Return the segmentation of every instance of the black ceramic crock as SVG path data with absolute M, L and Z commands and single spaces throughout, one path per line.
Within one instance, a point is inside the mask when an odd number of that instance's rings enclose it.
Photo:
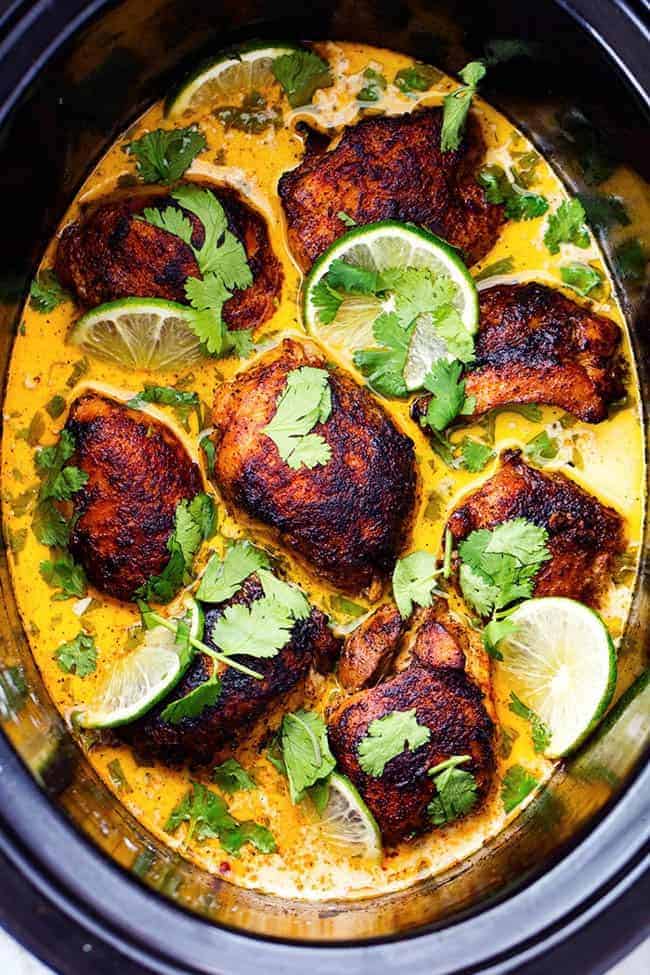
M 650 685 L 635 680 L 647 664 L 648 600 L 647 540 L 630 624 L 620 649 L 619 695 L 633 684 L 596 739 L 555 775 L 549 787 L 506 832 L 471 860 L 406 893 L 357 903 L 303 904 L 245 892 L 204 874 L 154 842 L 107 792 L 66 733 L 30 659 L 3 558 L 0 564 L 0 710 L 4 731 L 0 736 L 0 923 L 63 975 L 148 972 L 301 975 L 493 972 L 603 972 L 649 931 L 648 841 L 650 817 Z M 520 125 L 545 152 L 572 190 L 592 190 L 621 164 L 650 180 L 650 63 L 645 1 L 597 0 L 477 3 L 473 0 L 314 0 L 300 4 L 279 0 L 127 0 L 121 3 L 52 0 L 30 3 L 0 2 L 0 201 L 4 215 L 0 244 L 0 369 L 4 375 L 27 283 L 67 204 L 106 146 L 196 60 L 240 39 L 325 37 L 365 41 L 401 50 L 455 73 L 470 58 L 490 56 L 499 40 L 521 40 L 513 59 L 490 68 L 484 94 Z M 649 394 L 647 281 L 642 268 L 622 269 L 616 254 L 626 242 L 623 228 L 617 239 L 603 239 L 631 326 L 645 403 Z

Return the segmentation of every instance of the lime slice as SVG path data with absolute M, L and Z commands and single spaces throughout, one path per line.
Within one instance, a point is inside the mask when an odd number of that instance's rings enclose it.
M 374 345 L 373 324 L 381 310 L 390 310 L 390 299 L 384 303 L 373 297 L 346 298 L 339 308 L 333 322 L 326 324 L 321 321 L 319 309 L 314 302 L 315 289 L 334 261 L 338 259 L 368 270 L 384 271 L 390 268 L 427 268 L 435 277 L 444 274 L 450 277 L 456 289 L 454 303 L 468 333 L 474 335 L 478 327 L 478 296 L 473 279 L 455 249 L 440 238 L 421 228 L 393 221 L 383 221 L 352 229 L 337 240 L 314 264 L 304 285 L 304 315 L 307 330 L 326 344 L 348 354 Z M 428 316 L 422 314 L 413 333 L 404 374 L 408 390 L 419 388 L 433 361 L 446 353 L 445 345 L 437 335 Z
M 146 631 L 142 644 L 136 650 L 117 662 L 103 684 L 99 686 L 95 700 L 84 710 L 75 712 L 74 722 L 83 728 L 113 728 L 132 722 L 146 713 L 178 683 L 187 669 L 191 660 L 191 654 L 182 659 L 175 641 L 175 635 L 161 625 Z M 199 640 L 203 630 L 203 611 L 193 599 L 189 606 L 190 622 L 190 636 Z
M 550 732 L 550 741 L 544 753 L 548 758 L 558 758 L 574 750 L 586 737 L 606 710 L 614 691 L 617 673 L 616 652 L 607 628 L 598 614 L 584 605 L 568 598 L 546 597 L 526 601 L 507 618 L 515 624 L 516 629 L 500 641 L 499 648 L 504 660 L 496 664 L 506 674 L 509 686 L 525 704 L 535 712 Z
M 350 856 L 358 856 L 371 860 L 379 860 L 382 855 L 382 847 L 381 836 L 376 822 L 360 795 L 348 778 L 334 771 L 330 777 L 330 785 L 329 800 L 319 823 L 320 831 L 328 843 Z
M 93 355 L 131 369 L 168 370 L 183 366 L 201 357 L 200 343 L 191 326 L 194 311 L 186 306 L 161 299 L 126 298 L 98 306 L 87 313 L 75 323 L 69 336 L 71 342 Z
M 254 91 L 263 91 L 276 82 L 271 70 L 272 62 L 279 57 L 302 49 L 298 46 L 283 42 L 272 44 L 266 42 L 244 46 L 238 50 L 221 53 L 215 58 L 204 62 L 167 98 L 165 112 L 168 118 L 175 119 L 186 113 L 190 114 L 231 103 L 234 98 L 239 98 Z

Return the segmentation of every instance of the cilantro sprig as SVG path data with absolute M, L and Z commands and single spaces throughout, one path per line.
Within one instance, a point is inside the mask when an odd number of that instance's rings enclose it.
M 325 782 L 335 767 L 336 762 L 331 752 L 327 736 L 327 730 L 322 718 L 316 713 L 304 710 L 300 710 L 293 713 L 285 714 L 280 729 L 279 742 L 281 753 L 279 768 L 287 775 L 291 799 L 294 804 L 298 803 L 318 785 Z M 278 759 L 274 763 L 278 767 Z
M 439 568 L 436 557 L 428 552 L 421 550 L 412 553 L 396 562 L 392 578 L 393 593 L 397 607 L 403 619 L 407 619 L 412 614 L 414 603 L 422 607 L 431 605 L 438 578 L 443 570 Z
M 435 84 L 439 81 L 442 76 L 439 70 L 429 65 L 417 61 L 416 63 L 408 67 L 400 69 L 396 74 L 394 80 L 395 86 L 403 93 L 409 95 L 416 92 L 422 92 L 427 91 Z
M 509 705 L 509 710 L 513 713 L 527 721 L 530 724 L 534 751 L 538 753 L 544 752 L 550 743 L 551 733 L 549 729 L 537 714 L 518 697 L 514 691 L 511 691 Z
M 435 431 L 442 432 L 458 415 L 471 415 L 475 407 L 475 398 L 465 396 L 465 382 L 462 376 L 463 367 L 461 361 L 455 360 L 450 362 L 444 359 L 437 359 L 424 379 L 424 386 L 432 395 L 428 405 L 426 414 L 423 418 L 422 425 L 427 425 Z
M 214 768 L 212 775 L 212 780 L 224 792 L 231 794 L 241 791 L 251 791 L 257 788 L 255 781 L 236 759 L 230 758 Z
M 331 87 L 333 83 L 333 78 L 329 64 L 315 53 L 307 50 L 298 50 L 279 56 L 272 62 L 271 71 L 284 90 L 292 109 L 310 103 L 317 89 Z
M 232 855 L 238 857 L 243 846 L 248 843 L 255 847 L 258 851 L 266 854 L 275 852 L 276 846 L 274 837 L 268 829 L 253 821 L 240 821 L 231 815 L 224 799 L 216 793 L 197 782 L 193 782 L 190 789 L 179 803 L 173 809 L 164 827 L 166 832 L 175 833 L 183 823 L 187 823 L 187 842 L 194 838 L 199 844 L 209 839 L 218 839 L 223 849 Z
M 167 549 L 170 554 L 169 559 L 161 573 L 148 579 L 138 590 L 136 594 L 141 600 L 168 603 L 190 578 L 193 560 L 202 542 L 210 538 L 214 531 L 215 521 L 215 512 L 213 500 L 206 493 L 200 493 L 190 500 L 185 499 L 179 502 L 176 508 L 173 529 L 167 542 Z
M 522 187 L 515 181 L 511 182 L 502 167 L 494 165 L 481 169 L 478 175 L 478 182 L 485 190 L 488 203 L 505 204 L 504 212 L 507 218 L 515 221 L 530 220 L 541 216 L 547 212 L 549 207 L 547 199 Z
M 551 254 L 556 254 L 560 252 L 560 244 L 565 243 L 572 244 L 582 249 L 588 248 L 591 240 L 586 220 L 586 214 L 580 199 L 574 197 L 561 203 L 556 211 L 549 216 L 544 238 L 544 243 Z
M 82 679 L 93 673 L 96 669 L 97 657 L 97 649 L 93 637 L 89 634 L 82 630 L 75 638 L 60 645 L 54 652 L 54 658 L 65 673 L 73 673 Z
M 471 755 L 461 755 L 448 758 L 428 770 L 428 775 L 432 777 L 436 788 L 436 794 L 427 806 L 427 812 L 434 825 L 439 826 L 445 825 L 469 813 L 476 804 L 478 797 L 478 789 L 475 777 L 458 766 L 471 760 Z
M 186 426 L 190 413 L 194 412 L 197 417 L 200 429 L 201 423 L 200 401 L 197 393 L 168 386 L 145 385 L 136 395 L 127 401 L 125 405 L 132 409 L 141 410 L 144 404 L 154 404 L 172 407 L 181 425 Z
M 197 598 L 203 602 L 216 603 L 226 601 L 234 595 L 249 576 L 260 569 L 267 569 L 270 565 L 269 559 L 265 552 L 245 540 L 233 542 L 223 560 L 214 554 L 207 565 L 196 594 Z
M 441 150 L 445 152 L 457 149 L 460 145 L 472 100 L 477 91 L 478 84 L 484 77 L 486 73 L 485 65 L 479 61 L 475 61 L 468 64 L 458 73 L 465 84 L 446 96 L 443 102 L 443 122 L 441 132 Z
M 328 372 L 323 369 L 306 366 L 290 371 L 287 375 L 285 387 L 277 401 L 275 414 L 271 420 L 262 430 L 275 444 L 281 457 L 291 469 L 297 470 L 302 466 L 309 468 L 325 464 L 331 459 L 331 448 L 322 435 L 311 432 L 317 424 L 325 423 L 331 413 L 332 403 Z
M 536 788 L 538 781 L 530 772 L 521 765 L 517 764 L 508 768 L 503 778 L 501 786 L 501 798 L 506 814 L 510 812 L 525 799 L 528 794 Z
M 381 718 L 373 720 L 368 726 L 366 735 L 359 742 L 357 751 L 360 768 L 368 775 L 377 778 L 383 775 L 386 765 L 394 758 L 404 752 L 407 747 L 412 753 L 430 740 L 431 732 L 427 726 L 418 723 L 415 708 L 404 711 L 393 711 Z
M 33 281 L 30 288 L 30 307 L 41 313 L 48 313 L 53 311 L 63 302 L 70 299 L 70 295 L 62 286 L 54 270 L 50 268 L 42 271 Z
M 603 282 L 603 278 L 600 272 L 594 267 L 578 262 L 574 262 L 560 267 L 560 272 L 563 283 L 569 286 L 578 294 L 584 297 L 588 296 L 590 292 L 599 287 Z
M 197 126 L 183 128 L 176 128 L 169 130 L 157 129 L 125 145 L 124 151 L 135 158 L 136 172 L 141 181 L 145 183 L 160 183 L 168 185 L 180 179 L 198 154 L 206 148 L 207 144 L 204 136 Z

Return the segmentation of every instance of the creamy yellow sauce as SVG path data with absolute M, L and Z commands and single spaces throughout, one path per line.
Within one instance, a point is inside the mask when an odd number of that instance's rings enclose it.
M 26 307 L 12 357 L 4 411 L 2 489 L 4 522 L 16 595 L 32 650 L 53 701 L 63 714 L 92 698 L 97 685 L 132 644 L 139 620 L 136 608 L 91 591 L 92 601 L 52 601 L 52 591 L 39 574 L 39 563 L 49 555 L 30 530 L 32 492 L 36 487 L 33 446 L 24 437 L 32 423 L 32 440 L 43 446 L 54 442 L 66 416 L 51 420 L 44 408 L 54 394 L 65 395 L 68 406 L 84 385 L 101 386 L 126 399 L 149 382 L 172 385 L 183 379 L 209 404 L 217 386 L 248 362 L 204 360 L 187 369 L 159 376 L 127 371 L 93 358 L 83 359 L 77 386 L 72 373 L 83 358 L 65 337 L 79 311 L 68 301 L 47 315 Z M 237 884 L 286 896 L 316 899 L 365 896 L 403 888 L 468 856 L 503 828 L 505 819 L 497 788 L 482 812 L 389 852 L 379 866 L 348 858 L 321 841 L 317 819 L 306 803 L 293 807 L 285 781 L 259 750 L 259 734 L 234 753 L 260 786 L 229 798 L 232 814 L 268 825 L 277 840 L 278 852 L 267 856 L 245 847 L 239 860 L 225 854 L 217 840 L 185 843 L 182 829 L 172 837 L 162 830 L 168 815 L 188 787 L 190 772 L 139 767 L 127 747 L 93 747 L 87 757 L 107 784 L 150 832 L 200 865 Z M 300 117 L 323 129 L 356 121 L 363 70 L 370 65 L 390 79 L 413 62 L 403 55 L 365 46 L 342 43 L 319 45 L 335 70 L 336 86 L 316 93 L 313 106 L 287 113 L 285 126 L 256 136 L 226 129 L 209 114 L 197 119 L 210 145 L 185 176 L 235 185 L 267 218 L 273 246 L 284 268 L 284 283 L 277 311 L 257 336 L 258 342 L 275 341 L 286 332 L 302 333 L 298 296 L 302 278 L 287 248 L 281 206 L 275 189 L 280 175 L 300 162 L 304 145 L 293 127 Z M 632 554 L 638 551 L 643 517 L 644 460 L 636 374 L 626 331 L 624 346 L 630 373 L 628 405 L 597 427 L 577 422 L 565 428 L 558 422 L 562 411 L 545 407 L 539 424 L 505 411 L 496 419 L 496 448 L 524 444 L 545 428 L 561 439 L 561 450 L 549 468 L 561 469 L 624 515 Z M 539 280 L 561 289 L 559 266 L 571 260 L 595 264 L 605 277 L 604 295 L 593 307 L 626 327 L 596 242 L 584 251 L 564 244 L 559 255 L 551 256 L 542 241 L 545 218 L 527 222 L 508 222 L 481 268 L 508 256 L 515 260 L 511 280 Z M 423 493 L 411 547 L 439 551 L 444 522 L 456 500 L 495 470 L 495 459 L 480 476 L 446 468 L 432 451 L 427 438 L 410 418 L 407 402 L 383 403 L 416 444 Z M 62 222 L 62 227 L 78 215 L 80 205 L 115 191 L 119 178 L 133 175 L 133 161 L 122 151 L 125 143 L 167 123 L 159 102 L 111 148 L 86 181 Z M 498 721 L 518 733 L 509 757 L 500 756 L 500 776 L 510 764 L 520 763 L 544 782 L 553 766 L 532 752 L 528 726 L 507 709 L 508 689 L 496 680 L 494 698 Z M 489 162 L 511 166 L 514 154 L 533 148 L 509 121 L 479 98 L 474 103 L 485 133 Z M 97 672 L 84 679 L 63 673 L 53 658 L 55 648 L 78 633 L 82 626 L 94 635 L 99 652 Z M 269 720 L 277 725 L 283 711 L 302 704 L 324 712 L 340 692 L 334 675 L 312 678 Z M 458 83 L 444 76 L 430 91 L 411 98 L 390 85 L 378 109 L 386 113 L 409 112 L 419 105 L 437 104 Z M 604 616 L 615 638 L 623 633 L 632 591 L 633 572 L 609 593 Z M 304 576 L 288 558 L 292 577 L 304 587 L 313 601 L 343 625 L 351 620 L 332 603 L 335 593 Z M 533 190 L 546 196 L 553 210 L 567 193 L 549 166 L 541 162 Z M 222 550 L 223 540 L 242 532 L 219 504 L 219 534 L 201 555 L 204 564 L 211 549 Z M 192 456 L 199 461 L 196 424 L 187 432 L 179 429 L 170 411 L 151 409 L 183 437 Z M 130 791 L 118 790 L 107 765 L 118 757 Z M 52 267 L 56 240 L 46 247 L 41 267 Z M 327 350 L 352 370 L 351 361 L 340 348 Z M 37 413 L 45 420 L 45 432 L 38 432 Z

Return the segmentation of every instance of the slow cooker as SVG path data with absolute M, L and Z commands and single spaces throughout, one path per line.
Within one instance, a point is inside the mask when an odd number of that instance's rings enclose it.
M 649 625 L 648 532 L 646 545 L 630 620 L 620 651 L 619 701 L 596 736 L 554 776 L 550 784 L 511 826 L 472 858 L 404 893 L 353 902 L 292 903 L 240 889 L 201 871 L 150 837 L 96 778 L 52 705 L 32 663 L 3 558 L 0 563 L 0 718 L 0 852 L 4 869 L 0 895 L 0 923 L 60 973 L 279 973 L 424 973 L 604 971 L 650 930 L 650 683 L 639 671 L 647 654 Z M 202 4 L 192 0 L 43 0 L 32 4 L 9 0 L 0 6 L 0 174 L 5 222 L 0 241 L 0 368 L 6 369 L 24 295 L 41 253 L 77 188 L 111 141 L 198 59 L 246 38 L 327 38 L 365 41 L 403 51 L 455 73 L 470 59 L 488 56 L 495 44 L 514 41 L 511 58 L 490 70 L 484 95 L 517 123 L 543 151 L 575 193 L 589 187 L 588 154 L 609 166 L 624 164 L 650 182 L 650 73 L 648 3 L 605 0 L 473 3 L 469 0 L 313 0 L 304 4 L 259 0 Z M 643 273 L 628 274 L 614 262 L 612 266 L 632 331 L 643 393 L 650 392 L 648 361 L 650 322 Z

